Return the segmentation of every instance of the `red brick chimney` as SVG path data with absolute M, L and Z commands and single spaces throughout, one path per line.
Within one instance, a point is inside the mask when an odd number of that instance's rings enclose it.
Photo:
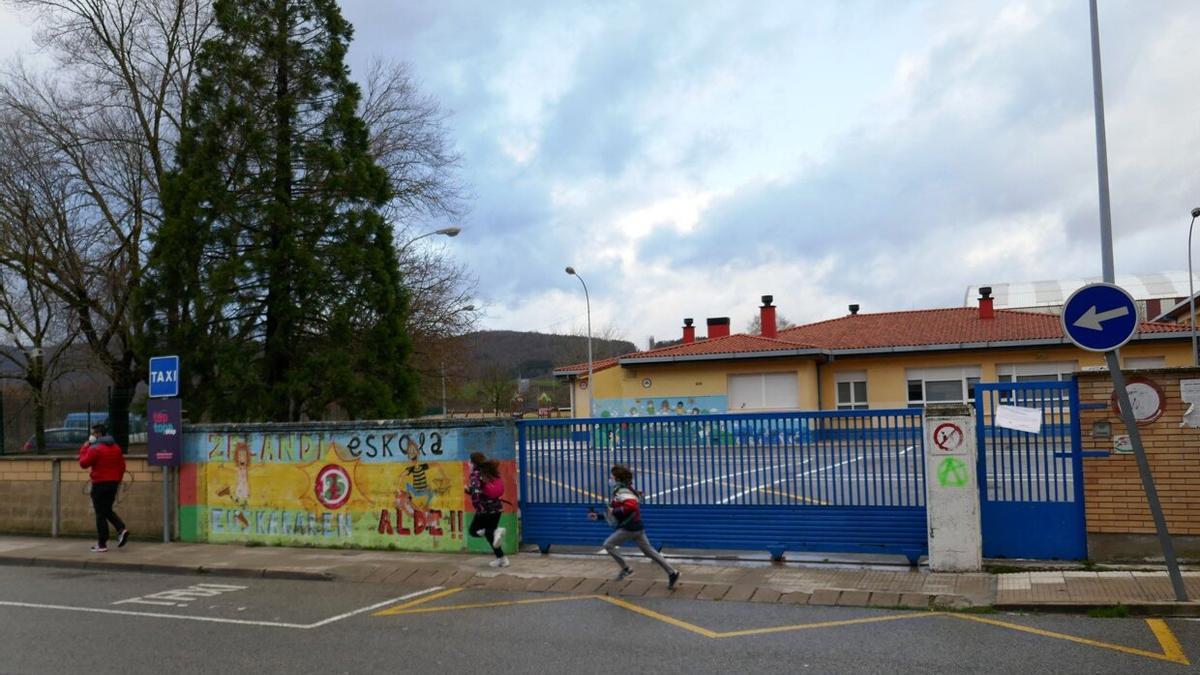
M 709 317 L 707 320 L 707 337 L 710 339 L 728 336 L 730 333 L 730 321 L 729 317 Z
M 777 330 L 776 307 L 772 305 L 773 296 L 764 294 L 761 298 L 763 304 L 760 308 L 760 320 L 761 336 L 768 338 L 777 338 Z
M 685 318 L 684 321 L 682 340 L 683 344 L 690 344 L 695 342 L 695 328 L 692 318 Z
M 994 301 L 991 295 L 992 287 L 979 287 L 980 296 L 979 301 L 979 319 L 988 320 L 995 318 Z

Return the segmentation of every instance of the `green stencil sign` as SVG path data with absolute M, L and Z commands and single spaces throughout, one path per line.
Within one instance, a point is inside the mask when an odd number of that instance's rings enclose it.
M 940 486 L 947 488 L 959 488 L 964 487 L 968 484 L 969 478 L 969 471 L 967 465 L 961 460 L 954 457 L 946 457 L 939 464 L 937 470 L 937 479 Z

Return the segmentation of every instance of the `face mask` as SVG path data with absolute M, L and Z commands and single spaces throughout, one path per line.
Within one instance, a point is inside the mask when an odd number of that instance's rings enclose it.
M 95 443 L 96 441 L 96 436 L 93 434 L 88 437 L 88 442 L 91 443 Z

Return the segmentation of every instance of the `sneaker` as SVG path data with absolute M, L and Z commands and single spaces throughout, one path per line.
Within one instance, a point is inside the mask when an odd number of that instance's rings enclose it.
M 495 530 L 492 540 L 492 544 L 493 548 L 501 548 L 502 546 L 504 536 L 506 533 L 506 528 L 500 527 Z
M 680 572 L 676 570 L 668 574 L 668 589 L 674 589 L 678 581 L 680 576 Z
M 108 548 L 104 546 L 92 545 L 89 550 L 94 553 L 104 553 L 108 551 Z
M 511 563 L 506 556 L 505 557 L 501 557 L 494 560 L 489 563 L 489 567 L 504 568 L 509 567 Z
M 631 568 L 627 567 L 621 570 L 616 578 L 617 581 L 623 580 L 633 575 L 635 571 Z
M 118 534 L 117 543 L 117 547 L 122 547 L 126 545 L 127 541 L 128 533 L 128 529 L 124 529 Z

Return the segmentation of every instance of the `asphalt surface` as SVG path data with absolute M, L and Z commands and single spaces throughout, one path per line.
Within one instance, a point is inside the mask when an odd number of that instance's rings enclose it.
M 535 672 L 607 673 L 629 671 L 677 673 L 782 672 L 847 673 L 909 672 L 1066 673 L 1182 673 L 1196 670 L 1183 661 L 1200 658 L 1200 623 L 1184 620 L 1100 619 L 1072 616 L 973 615 L 645 598 L 629 599 L 333 582 L 314 582 L 16 567 L 1 567 L 0 576 L 0 673 L 241 673 L 245 672 L 354 673 L 375 670 L 410 672 Z

